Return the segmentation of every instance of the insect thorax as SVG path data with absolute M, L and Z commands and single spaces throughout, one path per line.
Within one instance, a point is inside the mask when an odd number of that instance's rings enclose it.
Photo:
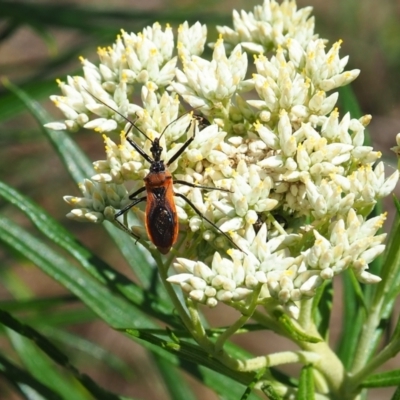
M 163 187 L 166 191 L 169 186 L 172 179 L 170 172 L 165 170 L 165 168 L 159 171 L 150 169 L 149 173 L 144 179 L 146 187 L 151 190 L 155 188 L 162 187 Z
M 157 173 L 164 172 L 165 170 L 164 160 L 160 160 L 158 161 L 154 161 L 150 166 L 150 173 Z

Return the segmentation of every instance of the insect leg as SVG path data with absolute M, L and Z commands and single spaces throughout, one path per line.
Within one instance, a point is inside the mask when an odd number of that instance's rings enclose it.
M 153 159 L 140 147 L 131 139 L 128 136 L 128 135 L 130 131 L 130 127 L 125 135 L 125 137 L 126 139 L 135 150 L 147 161 L 151 164 L 153 161 Z
M 166 164 L 167 167 L 175 161 L 186 149 L 194 139 L 194 135 L 193 137 L 189 138 L 175 154 L 170 158 Z M 189 126 L 190 128 L 190 125 Z
M 135 199 L 134 197 L 145 190 L 145 187 L 143 187 L 128 197 L 133 201 L 126 206 L 115 214 L 114 217 L 115 220 L 120 226 L 124 231 L 133 236 L 137 239 L 139 239 L 140 238 L 136 235 L 123 224 L 118 218 L 122 215 L 124 214 L 137 204 L 147 199 L 147 196 L 140 197 Z
M 144 186 L 141 188 L 129 195 L 129 199 L 132 200 L 134 200 L 138 194 L 139 194 L 145 191 L 146 189 L 146 187 Z
M 180 197 L 186 201 L 199 216 L 201 218 L 208 222 L 211 225 L 218 231 L 228 239 L 234 247 L 241 251 L 242 251 L 233 241 L 228 235 L 219 228 L 216 224 L 211 221 L 201 213 L 195 205 L 184 195 L 180 193 L 174 193 L 174 195 Z
M 170 158 L 166 164 L 167 167 L 175 161 L 186 149 L 191 143 L 194 139 L 195 136 L 193 135 L 192 137 L 186 140 L 186 141 L 178 151 Z M 188 132 L 193 123 L 193 119 L 189 124 L 184 133 L 185 134 Z
M 195 135 L 194 136 L 194 132 L 192 137 L 186 140 L 186 141 L 183 145 L 170 159 L 166 164 L 167 167 L 175 161 L 185 150 L 191 143 L 194 139 Z M 200 126 L 205 127 L 209 125 L 210 125 L 209 121 L 204 118 L 200 116 L 195 115 L 192 120 L 189 124 L 184 133 L 185 134 L 188 132 L 193 123 L 193 119 L 197 120 L 199 124 L 199 129 L 201 127 Z M 179 117 L 180 118 L 186 114 L 186 113 Z M 170 124 L 166 126 L 168 127 Z

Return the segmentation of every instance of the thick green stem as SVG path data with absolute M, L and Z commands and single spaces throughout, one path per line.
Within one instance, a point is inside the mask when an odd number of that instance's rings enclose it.
M 341 399 L 340 395 L 341 389 L 346 378 L 346 372 L 342 363 L 326 341 L 321 337 L 313 321 L 312 314 L 312 307 L 313 305 L 311 300 L 303 300 L 300 304 L 300 313 L 298 322 L 302 329 L 310 336 L 321 338 L 320 343 L 312 343 L 304 341 L 297 341 L 297 343 L 302 349 L 314 352 L 320 356 L 320 358 L 317 362 L 313 364 L 315 368 L 320 374 L 321 385 L 318 385 L 322 388 L 326 386 L 330 393 L 333 394 L 334 398 Z M 321 381 L 325 379 L 326 385 Z
M 236 369 L 243 372 L 256 371 L 265 368 L 287 364 L 294 363 L 300 363 L 304 365 L 310 364 L 314 364 L 320 359 L 319 355 L 312 352 L 302 351 L 294 351 L 296 352 L 289 351 L 274 353 L 264 356 L 257 357 L 247 360 L 240 362 Z
M 346 373 L 343 365 L 337 356 L 328 345 L 328 343 L 322 340 L 320 343 L 298 342 L 298 345 L 304 350 L 316 353 L 321 357 L 317 362 L 312 365 L 320 372 L 325 379 L 329 388 L 329 390 L 333 395 L 332 399 L 342 399 L 341 394 L 341 390 L 346 377 Z M 317 337 L 321 337 L 314 325 L 312 325 L 307 329 L 307 334 Z
M 308 332 L 309 328 L 315 324 L 313 324 L 312 315 L 312 311 L 313 303 L 311 299 L 306 299 L 308 300 L 303 300 L 301 301 L 300 310 L 298 321 L 300 325 L 304 330 L 304 331 Z

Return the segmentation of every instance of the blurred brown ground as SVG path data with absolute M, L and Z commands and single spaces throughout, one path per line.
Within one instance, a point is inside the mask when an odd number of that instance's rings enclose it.
M 400 101 L 399 84 L 400 70 L 385 51 L 394 44 L 383 39 L 394 19 L 400 20 L 399 3 L 394 1 L 380 2 L 378 7 L 372 0 L 347 2 L 343 1 L 302 0 L 298 2 L 299 7 L 313 5 L 316 18 L 316 31 L 322 37 L 328 38 L 330 44 L 340 39 L 344 40 L 340 55 L 350 54 L 350 68 L 361 68 L 361 74 L 353 86 L 364 113 L 374 115 L 369 131 L 375 147 L 382 151 L 384 160 L 393 165 L 393 156 L 389 149 L 395 145 L 395 136 L 400 130 Z M 68 194 L 79 194 L 77 188 L 70 180 L 50 146 L 41 137 L 35 142 L 24 140 L 24 133 L 37 128 L 33 120 L 28 114 L 13 120 L 2 127 L 2 131 L 21 132 L 21 136 L 6 142 L 1 137 L 0 157 L 1 165 L 6 166 L 1 178 L 25 194 L 30 196 L 66 227 L 75 233 L 80 240 L 101 257 L 127 275 L 132 276 L 129 269 L 100 226 L 69 221 L 65 217 L 69 207 L 62 201 L 62 196 Z M 126 380 L 102 365 L 79 365 L 80 370 L 85 372 L 106 388 L 121 394 L 148 400 L 168 400 L 164 388 L 147 355 L 140 346 L 99 322 L 93 322 L 74 327 L 73 331 L 113 352 L 132 366 L 133 376 Z M 47 51 L 41 39 L 28 29 L 21 29 L 0 50 L 0 75 L 3 66 L 25 62 L 25 69 L 6 73 L 14 82 L 18 82 L 41 58 L 48 57 Z M 20 259 L 18 263 L 0 248 L 1 264 L 13 269 L 31 289 L 35 296 L 44 297 L 65 293 L 64 289 L 31 265 L 26 264 Z M 283 341 L 271 333 L 252 333 L 235 340 L 257 356 L 279 349 L 295 349 L 294 345 Z M 189 8 L 193 0 L 165 2 L 161 0 L 133 1 L 120 0 L 113 1 L 112 8 L 126 7 L 153 9 L 176 6 Z M 97 136 L 90 135 L 76 135 L 76 139 L 93 161 L 103 158 L 103 145 Z M 340 279 L 336 279 L 335 313 L 331 326 L 331 342 L 335 342 L 341 330 L 341 319 Z M 211 322 L 221 326 L 229 324 L 235 317 L 232 311 L 221 305 L 215 310 L 207 311 Z M 217 1 L 212 10 L 230 13 L 231 8 L 250 10 L 257 1 Z M 68 46 L 80 39 L 79 35 L 68 32 L 54 32 L 59 46 Z M 218 397 L 209 390 L 202 387 L 191 378 L 187 377 L 197 389 L 198 398 L 213 400 Z M 393 390 L 370 392 L 368 400 L 389 399 Z M 13 400 L 19 398 L 8 393 L 7 387 L 0 377 L 0 399 Z M 110 7 L 110 2 L 91 0 L 83 3 L 104 8 Z M 60 71 L 60 77 L 79 67 L 79 60 L 71 60 L 70 70 Z M 60 116 L 48 100 L 44 102 L 56 120 Z M 400 357 L 390 361 L 390 368 L 400 368 Z M 8 298 L 8 294 L 0 287 L 0 299 Z M 96 63 L 95 54 L 83 54 Z M 2 208 L 4 212 L 15 213 L 11 207 Z M 22 223 L 29 225 L 21 216 L 17 214 Z M 385 203 L 390 207 L 390 199 Z M 121 27 L 128 31 L 130 27 Z M 54 93 L 58 93 L 56 86 Z

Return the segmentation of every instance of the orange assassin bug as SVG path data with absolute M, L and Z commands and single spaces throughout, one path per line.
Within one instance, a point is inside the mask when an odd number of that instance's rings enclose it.
M 141 239 L 125 226 L 118 218 L 127 212 L 133 207 L 143 201 L 147 201 L 145 212 L 145 225 L 146 231 L 150 240 L 162 254 L 167 254 L 178 239 L 179 231 L 179 225 L 174 198 L 176 196 L 183 198 L 199 216 L 210 224 L 221 233 L 237 248 L 238 247 L 229 236 L 211 221 L 203 215 L 191 201 L 184 195 L 178 192 L 174 192 L 173 187 L 173 182 L 195 188 L 211 190 L 230 191 L 224 189 L 204 186 L 194 184 L 180 180 L 174 180 L 167 168 L 187 149 L 194 139 L 194 135 L 188 139 L 184 143 L 180 148 L 166 163 L 161 158 L 163 149 L 160 145 L 160 140 L 168 127 L 184 115 L 184 114 L 168 124 L 163 130 L 160 136 L 152 140 L 131 121 L 116 110 L 109 106 L 89 92 L 90 95 L 122 117 L 131 125 L 125 134 L 125 138 L 130 144 L 150 165 L 150 170 L 144 179 L 144 186 L 129 195 L 129 199 L 133 201 L 116 213 L 114 217 L 116 222 L 128 233 L 137 239 Z M 150 150 L 151 156 L 148 154 L 130 138 L 128 136 L 133 126 L 147 139 L 152 143 Z M 202 118 L 202 126 L 209 125 L 208 121 Z M 146 192 L 146 196 L 136 197 L 143 192 Z M 187 128 L 185 134 L 191 128 L 192 121 Z

